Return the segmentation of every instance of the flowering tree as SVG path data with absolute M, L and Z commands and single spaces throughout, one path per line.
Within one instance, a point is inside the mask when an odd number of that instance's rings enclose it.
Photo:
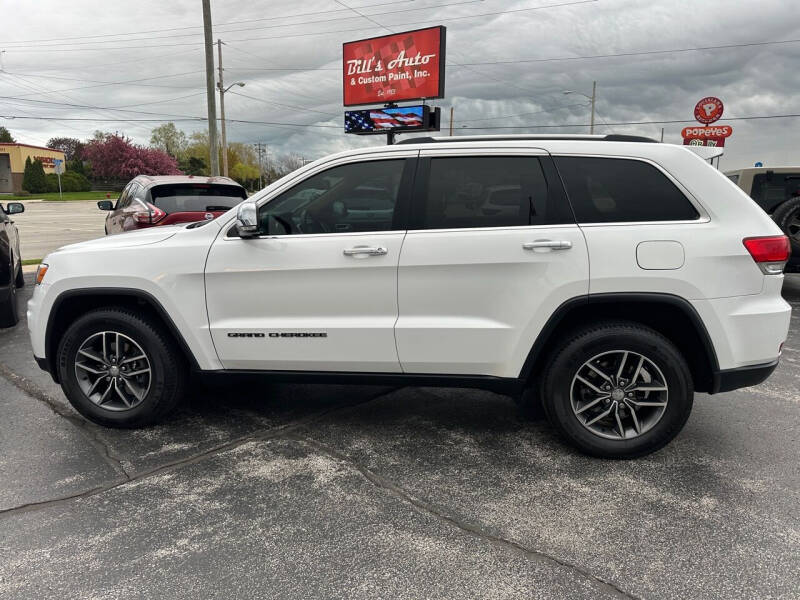
M 108 134 L 89 141 L 83 149 L 82 154 L 84 159 L 91 162 L 93 176 L 129 179 L 141 174 L 150 175 L 171 175 L 182 174 L 176 160 L 161 150 L 142 147 L 131 143 L 129 139 L 118 135 Z

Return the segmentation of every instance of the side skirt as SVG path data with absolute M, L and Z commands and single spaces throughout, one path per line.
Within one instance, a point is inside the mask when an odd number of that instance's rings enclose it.
M 388 373 L 279 371 L 235 370 L 220 370 L 216 371 L 197 371 L 193 374 L 204 380 L 211 382 L 228 381 L 232 379 L 265 381 L 285 383 L 366 385 L 440 387 L 480 389 L 508 395 L 520 394 L 525 386 L 522 379 L 487 376 L 439 375 L 422 374 Z

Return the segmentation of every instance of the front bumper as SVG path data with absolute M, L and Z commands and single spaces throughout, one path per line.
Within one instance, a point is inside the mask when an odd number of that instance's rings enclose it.
M 718 393 L 731 391 L 736 389 L 758 385 L 767 379 L 773 372 L 779 364 L 779 360 L 777 359 L 771 362 L 743 367 L 718 371 L 713 375 L 713 386 L 710 393 Z

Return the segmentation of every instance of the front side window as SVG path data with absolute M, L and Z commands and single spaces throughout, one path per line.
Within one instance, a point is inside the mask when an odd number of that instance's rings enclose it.
M 698 212 L 685 196 L 662 172 L 652 165 L 642 161 L 630 159 L 582 157 L 554 157 L 557 167 L 564 181 L 578 223 L 601 223 L 696 220 L 699 216 Z
M 402 159 L 361 162 L 334 167 L 310 177 L 259 208 L 260 231 L 266 235 L 283 235 L 387 231 L 393 229 L 394 217 L 405 163 Z
M 480 157 L 447 157 L 430 159 L 429 175 L 422 227 L 428 229 L 503 227 L 550 224 L 563 222 L 563 207 L 555 206 L 550 197 L 547 183 L 539 159 L 535 157 L 505 157 L 484 156 Z

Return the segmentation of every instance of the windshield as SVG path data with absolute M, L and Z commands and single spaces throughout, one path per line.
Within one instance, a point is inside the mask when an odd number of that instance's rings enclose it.
M 226 211 L 240 203 L 242 199 L 246 198 L 246 192 L 243 188 L 231 185 L 203 184 L 172 184 L 155 186 L 150 191 L 152 204 L 169 214 L 176 212 L 193 212 Z

